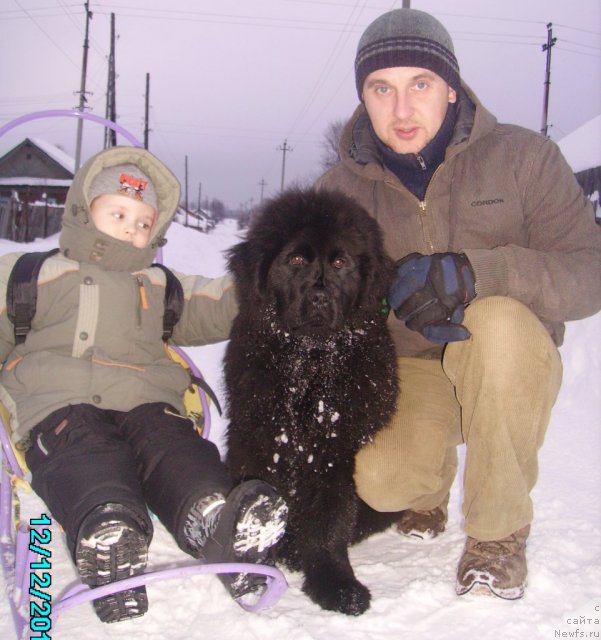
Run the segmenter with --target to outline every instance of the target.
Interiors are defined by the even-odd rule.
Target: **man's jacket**
[[[483,106],[464,84],[459,97],[456,126],[443,162],[434,173],[422,202],[418,200],[383,164],[369,129],[366,111],[361,104],[343,130],[340,146],[341,162],[323,175],[316,185],[321,188],[338,189],[358,200],[382,226],[387,251],[395,261],[410,253],[465,252],[476,274],[476,292],[479,297],[495,295],[512,297],[527,305],[542,321],[557,345],[562,344],[565,321],[588,317],[601,309],[601,229],[595,224],[593,210],[556,144],[546,137],[517,126],[501,124]],[[391,314],[389,323],[400,356],[439,357],[441,349],[416,332],[409,330]]]
[[[110,152],[94,156],[79,171],[68,194],[60,240],[61,252],[45,260],[39,275],[36,313],[25,342],[15,346],[13,327],[6,313],[6,286],[13,266],[20,254],[8,254],[0,258],[0,360],[4,362],[0,377],[0,399],[10,412],[13,439],[20,441],[41,420],[55,410],[70,404],[87,403],[106,409],[126,411],[147,402],[166,402],[183,412],[182,397],[191,380],[185,370],[169,358],[162,337],[166,278],[162,270],[151,265],[169,227],[178,203],[180,190],[178,180],[150,154],[144,156],[144,165],[136,154],[135,161],[154,183],[158,198],[158,217],[149,247],[141,249],[97,231],[90,219],[87,195],[93,177],[104,167],[132,162],[131,148],[115,147]],[[226,339],[237,310],[232,282],[229,277],[213,279],[176,273],[184,289],[184,304],[181,318],[174,330],[172,341],[177,344],[194,345],[211,343]]]

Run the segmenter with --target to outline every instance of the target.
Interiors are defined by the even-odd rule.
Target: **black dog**
[[[399,514],[377,514],[357,497],[353,478],[355,454],[393,414],[397,389],[395,350],[386,327],[386,312],[383,308],[392,266],[384,251],[379,226],[357,203],[339,193],[293,190],[268,203],[250,226],[246,240],[230,249],[229,266],[235,277],[240,307],[225,357],[225,378],[228,403],[227,461],[234,480],[260,478],[272,484],[289,503],[289,525],[274,558],[305,574],[303,590],[323,608],[359,616],[369,607],[370,591],[355,578],[348,556],[348,546],[374,531],[386,528]]]

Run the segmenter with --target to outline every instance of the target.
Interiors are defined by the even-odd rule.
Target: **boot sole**
[[[278,497],[275,502],[267,496],[261,496],[248,506],[241,515],[236,527],[236,533],[233,546],[236,555],[252,561],[257,561],[264,557],[270,548],[280,540],[284,533],[287,519],[288,508],[283,499]]]
[[[261,564],[266,560],[270,549],[284,536],[287,519],[288,507],[282,498],[278,498],[275,502],[267,496],[262,496],[246,508],[237,524],[233,547],[238,562],[249,562],[255,564]],[[266,579],[263,575],[241,573],[231,577],[229,589],[233,598],[237,600],[251,594],[258,597],[262,594],[266,586]]]
[[[251,480],[238,485],[229,495],[224,506],[216,529],[205,545],[203,551],[207,562],[247,563],[260,564],[267,562],[270,549],[279,541],[284,534],[287,520],[288,507],[282,498],[267,484],[258,480]],[[266,579],[264,575],[243,573],[237,574],[222,574],[218,577],[233,598],[237,600],[249,594],[260,596],[266,587]]]
[[[481,571],[475,572],[472,571],[467,573],[466,578],[471,578],[471,582],[465,585],[456,582],[456,593],[460,596],[470,593],[479,596],[494,596],[506,600],[516,600],[523,597],[525,589],[525,583],[514,587],[500,588],[494,586],[494,576]]]
[[[122,521],[114,520],[102,525],[93,535],[78,542],[76,553],[76,565],[82,581],[91,587],[100,586],[141,574],[146,566],[148,550],[146,537],[139,531],[131,527]],[[92,600],[97,615],[102,622],[111,623],[141,616],[148,610],[148,601],[145,585]]]

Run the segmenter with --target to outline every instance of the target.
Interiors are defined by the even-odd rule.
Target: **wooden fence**
[[[0,204],[0,238],[6,239],[17,242],[30,242],[37,238],[45,238],[58,232],[61,228],[64,206],[53,205],[37,203],[31,204],[11,200]]]

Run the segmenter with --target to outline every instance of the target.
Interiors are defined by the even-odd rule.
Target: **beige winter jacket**
[[[592,315],[601,309],[601,228],[595,224],[593,211],[556,144],[546,137],[520,127],[499,123],[481,104],[469,88],[464,85],[459,97],[456,127],[443,163],[437,169],[428,187],[424,200],[420,201],[403,186],[395,175],[384,167],[367,127],[367,114],[361,104],[343,130],[340,148],[341,162],[322,176],[316,184],[322,188],[339,189],[358,200],[382,225],[387,251],[395,260],[413,252],[428,254],[447,251],[466,252],[475,271],[477,296],[481,297],[494,295],[509,296],[526,304],[542,320],[557,345],[563,342],[564,322]],[[442,350],[416,332],[409,330],[391,314],[389,322],[399,355],[439,358]]]
[[[159,268],[150,267],[172,219],[179,200],[179,184],[176,178],[150,154],[139,149],[116,147],[90,159],[79,171],[68,194],[60,240],[61,252],[45,261],[38,280],[38,299],[32,327],[24,343],[15,347],[12,325],[6,315],[6,288],[9,275],[19,254],[9,254],[0,258],[0,360],[5,361],[0,376],[0,399],[10,412],[14,440],[21,440],[33,426],[53,411],[68,404],[89,403],[101,408],[125,411],[147,402],[168,402],[181,411],[183,393],[189,382],[188,374],[169,358],[161,338],[166,277]],[[158,197],[158,219],[149,247],[141,249],[97,231],[89,218],[88,190],[94,176],[104,167],[134,162],[148,175],[156,188]],[[230,276],[214,279],[176,274],[183,285],[185,297],[183,314],[173,333],[173,342],[182,345],[206,344],[226,339],[237,308]]]

